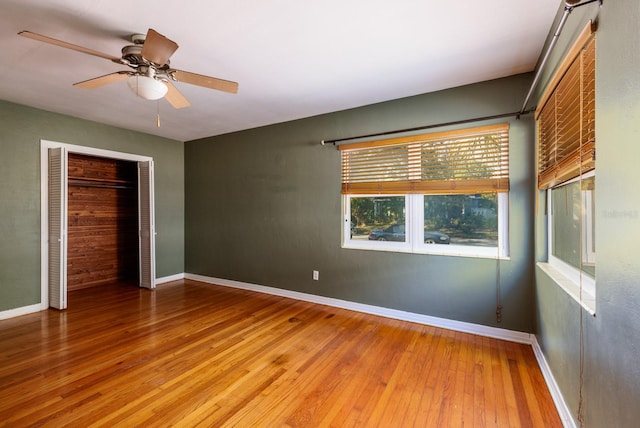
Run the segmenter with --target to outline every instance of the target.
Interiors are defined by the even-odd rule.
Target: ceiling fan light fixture
[[[168,91],[168,87],[162,82],[151,77],[147,76],[132,75],[128,79],[128,84],[131,90],[138,96],[147,100],[157,100],[164,97]]]

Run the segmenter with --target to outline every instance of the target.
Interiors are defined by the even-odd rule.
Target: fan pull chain
[[[159,99],[157,102],[157,126],[159,129],[161,125],[160,116],[159,106],[160,104]]]

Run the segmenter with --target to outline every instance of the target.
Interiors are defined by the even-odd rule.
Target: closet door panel
[[[67,229],[66,214],[67,192],[66,188],[67,156],[65,148],[49,148],[48,153],[48,250],[48,294],[49,306],[61,310],[67,308],[67,277],[65,260],[67,241],[66,227]]]
[[[147,161],[145,162],[138,162],[138,170],[139,206],[138,210],[139,216],[139,244],[140,254],[139,258],[140,264],[140,287],[149,288],[155,288],[155,232],[153,172],[153,161]]]

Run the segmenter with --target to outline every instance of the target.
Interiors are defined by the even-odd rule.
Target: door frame
[[[41,224],[40,228],[41,242],[41,308],[46,310],[49,306],[49,181],[49,148],[61,148],[67,153],[80,154],[129,161],[150,163],[153,167],[153,157],[84,146],[69,144],[46,140],[40,140],[40,165],[41,185],[40,190],[41,202]],[[151,195],[151,204],[149,211],[151,227],[151,240],[152,246],[150,250],[151,256],[146,262],[150,264],[149,269],[152,275],[151,288],[155,288],[155,239],[154,190],[154,177],[151,173],[149,186]],[[63,261],[66,266],[67,255],[64,250]],[[68,179],[68,173],[63,174],[65,183]],[[67,213],[68,207],[66,203],[63,208]],[[140,216],[140,207],[138,207],[138,216]],[[139,257],[139,263],[144,262]],[[141,189],[137,189],[140,196]]]

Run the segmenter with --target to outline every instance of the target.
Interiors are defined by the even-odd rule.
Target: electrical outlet
[[[313,280],[318,281],[319,279],[319,271],[315,270],[313,270],[312,276]]]

